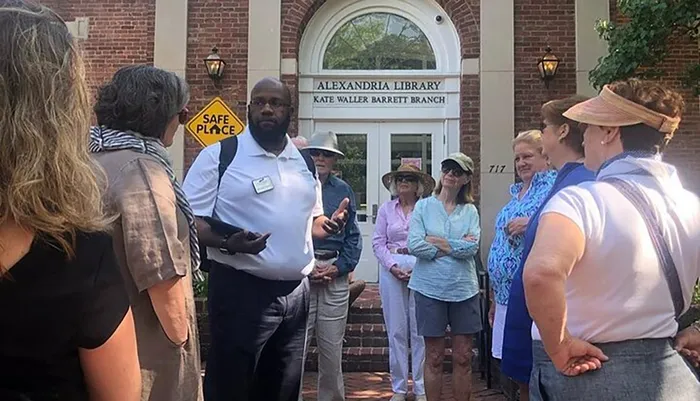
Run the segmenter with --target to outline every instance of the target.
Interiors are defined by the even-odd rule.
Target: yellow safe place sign
[[[213,144],[229,137],[240,134],[246,127],[241,121],[231,110],[220,97],[216,97],[187,123],[186,128],[201,145],[205,147]]]

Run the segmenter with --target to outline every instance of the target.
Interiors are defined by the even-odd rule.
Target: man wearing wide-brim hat
[[[349,305],[349,275],[358,264],[362,249],[362,240],[360,231],[356,221],[356,211],[355,194],[347,183],[332,174],[337,160],[345,155],[339,150],[337,136],[331,132],[320,132],[313,135],[304,149],[314,160],[318,177],[322,185],[322,191],[324,212],[331,216],[345,197],[350,200],[348,207],[348,222],[342,232],[322,240],[314,241],[314,248],[316,264],[309,278],[311,284],[310,305],[307,327],[307,338],[316,333],[319,359],[318,400],[341,401],[345,399],[341,365],[343,341]]]

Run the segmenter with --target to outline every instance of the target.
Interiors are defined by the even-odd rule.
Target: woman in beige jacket
[[[113,231],[114,245],[134,313],[143,384],[142,401],[194,401],[202,399],[199,349],[192,281],[199,265],[199,253],[192,212],[175,176],[165,148],[171,145],[178,126],[186,121],[189,91],[186,83],[175,74],[149,66],[139,65],[121,68],[99,92],[97,103],[94,108],[99,126],[91,128],[90,148],[110,179],[106,203],[119,217]]]

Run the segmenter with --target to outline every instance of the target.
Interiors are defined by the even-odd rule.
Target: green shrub
[[[200,297],[204,298],[207,296],[208,288],[208,279],[209,281],[208,273],[202,272],[204,275],[205,279],[203,282],[199,283],[193,282],[193,286],[194,294],[195,297]]]

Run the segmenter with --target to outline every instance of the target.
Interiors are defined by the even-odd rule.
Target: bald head
[[[277,78],[273,77],[266,77],[257,82],[254,86],[251,92],[251,98],[255,98],[258,93],[265,92],[277,92],[282,99],[288,103],[291,103],[291,93],[288,87],[282,81]]]
[[[291,116],[294,110],[291,104],[291,94],[289,88],[277,78],[269,77],[261,80],[254,86],[251,92],[251,101],[248,108],[248,115],[249,127],[254,137],[260,142],[271,141],[269,142],[285,141],[286,133],[291,121]]]
[[[308,142],[306,138],[302,136],[297,136],[292,138],[291,139],[292,143],[299,149],[302,149],[308,146]]]

